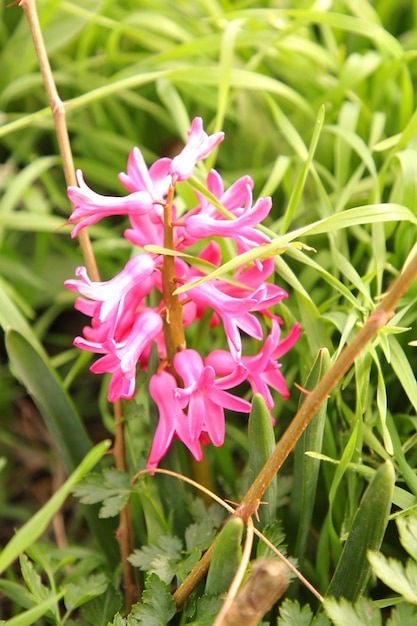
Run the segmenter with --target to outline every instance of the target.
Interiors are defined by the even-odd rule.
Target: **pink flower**
[[[163,207],[172,179],[169,171],[171,159],[163,158],[156,161],[148,170],[142,154],[138,148],[134,148],[128,157],[127,174],[119,173],[119,181],[131,192],[147,192],[154,202],[153,210],[142,214],[130,213],[129,217],[132,228],[125,231],[124,236],[136,246],[142,247],[150,243],[163,246],[164,241],[163,220]],[[175,208],[173,208],[173,219],[175,219]]]
[[[173,395],[182,409],[188,406],[188,421],[191,440],[196,441],[200,438],[202,431],[206,431],[215,446],[222,445],[225,433],[224,412],[225,408],[235,411],[249,413],[251,407],[250,403],[225,391],[221,380],[215,380],[215,372],[211,366],[205,366],[199,353],[194,350],[186,349],[176,354],[174,358],[174,366],[184,383],[184,388],[177,387]]]
[[[81,170],[77,170],[76,174],[79,187],[72,186],[68,187],[68,197],[74,205],[74,209],[68,221],[71,223],[77,222],[71,234],[74,238],[82,228],[96,223],[100,220],[105,217],[117,215],[143,215],[153,210],[153,199],[147,191],[138,191],[123,197],[105,196],[96,193],[89,188],[84,181]]]
[[[77,299],[76,308],[95,319],[95,335],[99,325],[105,325],[111,337],[117,338],[124,335],[125,329],[136,309],[145,296],[149,294],[155,284],[154,272],[155,268],[155,261],[149,254],[140,254],[133,257],[127,262],[125,267],[120,273],[110,280],[105,282],[92,282],[88,277],[86,268],[80,266],[76,270],[76,275],[80,277],[80,280],[73,279],[65,281],[65,287],[85,297]],[[88,298],[87,302],[84,298]]]
[[[170,173],[175,181],[183,181],[188,179],[192,175],[196,162],[206,158],[218,144],[222,142],[224,138],[224,132],[215,133],[209,137],[203,129],[202,117],[195,117],[192,122],[191,128],[188,132],[188,138],[184,147],[180,153],[172,159],[170,167]]]
[[[252,202],[252,191],[254,186],[254,182],[250,176],[246,175],[236,180],[225,192],[222,179],[216,170],[212,169],[207,176],[206,182],[208,191],[212,193],[219,201],[226,210],[238,217],[245,209],[241,209]],[[193,211],[193,213],[203,214],[216,219],[225,219],[214,205],[202,194],[195,192],[199,201],[199,205],[198,210]]]
[[[139,148],[135,147],[129,154],[127,168],[127,174],[123,173],[119,173],[119,179],[125,188],[132,193],[139,191],[146,191],[155,200],[164,200],[167,194],[172,181],[169,171],[171,163],[171,159],[167,158],[158,159],[148,170],[142,154]]]
[[[261,340],[263,336],[261,324],[251,312],[261,311],[276,304],[286,297],[287,293],[282,289],[266,282],[253,291],[248,290],[247,295],[242,295],[242,290],[238,289],[235,297],[233,286],[228,285],[223,291],[223,282],[216,280],[212,280],[193,287],[187,292],[189,297],[199,306],[212,308],[222,320],[229,348],[233,358],[236,362],[240,359],[242,348],[242,342],[239,329],[255,339]]]
[[[266,243],[270,243],[270,238],[255,228],[254,227],[262,222],[271,210],[272,202],[270,198],[261,198],[251,207],[252,194],[250,193],[249,203],[239,217],[229,220],[225,219],[221,216],[218,218],[208,216],[204,213],[194,214],[185,218],[185,230],[187,235],[195,239],[199,239],[216,236],[233,238],[236,241],[239,254],[248,250]]]
[[[204,361],[212,366],[217,375],[222,376],[232,386],[238,385],[246,379],[250,384],[254,393],[260,393],[264,398],[269,411],[273,408],[274,402],[269,387],[274,389],[287,399],[289,395],[285,380],[280,371],[281,365],[277,362],[278,358],[287,352],[296,342],[301,332],[300,324],[295,324],[286,338],[280,342],[280,329],[278,321],[275,317],[272,321],[271,331],[259,353],[253,356],[242,356],[237,363],[229,352],[222,350],[217,350],[210,353]],[[245,373],[242,379],[242,369]]]
[[[200,441],[191,438],[189,424],[189,419],[176,401],[174,394],[177,387],[177,383],[172,375],[164,371],[151,377],[149,388],[151,396],[158,408],[159,414],[159,422],[154,437],[151,450],[147,464],[147,468],[154,469],[170,447],[173,438],[176,437],[182,441],[189,449],[198,462],[202,460],[202,453]]]
[[[73,344],[80,348],[96,353],[104,354],[104,356],[97,360],[90,368],[92,372],[99,374],[108,373],[112,374],[108,392],[108,402],[114,402],[120,398],[129,399],[133,397],[135,391],[136,367],[142,353],[162,331],[163,322],[159,314],[150,309],[145,309],[137,314],[130,330],[122,340],[118,342],[111,338],[101,343],[96,343],[77,336]]]

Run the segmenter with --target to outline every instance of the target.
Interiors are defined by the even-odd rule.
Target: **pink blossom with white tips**
[[[188,348],[179,350],[168,365],[165,339],[163,318],[168,323],[161,270],[165,270],[163,254],[141,251],[130,258],[119,274],[107,281],[92,283],[84,266],[76,269],[76,278],[64,282],[67,288],[77,293],[76,308],[91,319],[74,342],[76,346],[99,356],[90,369],[96,374],[110,374],[108,400],[132,399],[136,391],[136,374],[138,369],[146,370],[156,345],[159,362],[157,373],[151,376],[149,391],[158,409],[159,417],[147,465],[153,471],[176,438],[181,440],[197,461],[202,460],[202,444],[222,445],[225,437],[225,410],[246,414],[250,411],[250,403],[232,391],[246,381],[254,392],[262,395],[270,412],[274,406],[273,390],[286,399],[289,394],[279,360],[296,342],[301,332],[300,324],[295,324],[285,338],[281,338],[280,319],[274,309],[288,296],[286,291],[269,280],[274,271],[274,258],[261,258],[237,267],[229,279],[218,277],[190,287],[179,296],[185,335],[192,331],[193,347],[201,343],[202,351]],[[250,176],[242,176],[226,189],[219,173],[211,169],[206,178],[207,194],[197,192],[197,205],[186,212],[179,202],[171,205],[170,189],[174,192],[176,183],[190,178],[198,161],[205,159],[224,138],[223,133],[206,134],[202,120],[198,117],[193,120],[185,146],[175,158],[161,158],[148,168],[140,150],[134,147],[128,158],[127,172],[119,174],[119,180],[129,193],[123,197],[103,196],[92,191],[84,182],[81,172],[77,172],[78,187],[69,187],[68,194],[75,207],[69,221],[74,224],[73,237],[83,228],[108,216],[126,215],[130,223],[123,236],[134,245],[143,248],[149,244],[165,246],[164,215],[168,208],[172,221],[174,268],[173,289],[178,285],[189,284],[206,273],[206,269],[221,267],[225,250],[233,249],[237,254],[258,248],[272,240],[257,227],[271,212],[271,198],[260,198],[253,203],[253,181]],[[225,348],[207,353],[208,342],[204,343],[193,326],[201,320],[211,328],[223,326]],[[247,355],[247,344],[259,343],[257,354]],[[195,262],[186,253],[191,245]],[[228,214],[221,211],[213,196]],[[164,206],[169,196],[170,206]]]
[[[111,338],[99,344],[77,336],[73,343],[79,348],[104,355],[90,367],[91,371],[98,374],[107,373],[112,374],[108,392],[108,398],[111,403],[119,399],[131,399],[135,393],[136,367],[142,353],[162,331],[162,320],[159,314],[150,309],[146,309],[136,315],[135,320],[130,329],[123,339],[118,342]]]
[[[76,223],[71,235],[74,238],[82,228],[96,223],[105,217],[117,215],[142,215],[152,211],[154,206],[152,196],[146,191],[137,191],[128,195],[123,197],[107,196],[103,196],[91,190],[84,181],[81,171],[77,169],[76,176],[79,187],[72,186],[68,187],[68,196],[75,207],[69,219],[69,223]]]
[[[175,182],[186,180],[192,176],[195,165],[198,161],[206,158],[218,144],[222,142],[224,138],[224,132],[217,132],[210,136],[204,131],[202,118],[197,117],[192,120],[191,128],[188,132],[188,138],[184,147],[180,153],[172,159],[170,167],[170,172]]]

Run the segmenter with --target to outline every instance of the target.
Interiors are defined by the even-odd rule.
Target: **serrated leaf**
[[[417,515],[415,514],[404,517],[398,517],[396,521],[397,526],[401,543],[403,547],[414,560],[417,561]]]
[[[159,535],[157,544],[144,546],[140,549],[135,551],[128,559],[132,565],[144,571],[155,574],[165,583],[169,583],[176,574],[178,564],[182,559],[182,543],[177,537],[168,535]]]
[[[118,613],[117,613],[114,618],[113,622],[108,622],[108,626],[139,626],[141,623],[131,615],[130,614],[126,617],[128,618],[124,618]]]
[[[189,626],[212,626],[215,617],[218,613],[223,603],[223,598],[217,595],[209,595],[205,594],[198,598],[195,619]]]
[[[130,481],[129,476],[125,473],[115,469],[105,469],[102,474],[92,473],[86,476],[82,482],[78,484],[74,490],[74,495],[78,497],[83,504],[94,504],[102,502],[103,504],[99,512],[99,517],[106,518],[116,516],[125,506],[130,494]]]
[[[23,553],[20,558],[20,563],[21,571],[24,582],[36,601],[40,602],[46,600],[50,594],[50,590],[42,583],[40,575],[36,571],[32,561]]]
[[[324,601],[324,607],[328,615],[331,619],[335,626],[367,626],[381,626],[382,622],[380,612],[375,610],[369,600],[362,598],[354,605],[343,598],[338,599],[332,598],[326,598]]]
[[[105,624],[108,620],[112,619],[121,608],[123,603],[122,594],[109,583],[105,593],[95,598],[82,607],[81,612],[83,618],[93,626],[100,624]]]
[[[187,527],[185,534],[185,539],[186,547],[189,552],[194,549],[201,550],[206,550],[213,540],[216,533],[216,529],[211,518],[207,517],[202,520]]]
[[[287,547],[284,543],[286,537],[280,520],[278,520],[272,524],[265,527],[262,531],[263,535],[277,548],[286,556]],[[259,541],[256,553],[257,558],[270,558],[276,556],[274,552],[262,541]]]
[[[386,558],[383,554],[369,550],[368,557],[375,575],[379,578],[389,587],[401,595],[410,602],[417,603],[417,563],[409,559],[405,566],[398,560],[394,558]]]
[[[186,577],[192,570],[197,564],[201,557],[201,551],[197,549],[193,549],[189,555],[179,562],[178,562],[176,566],[175,575],[179,584],[181,584]]]
[[[330,622],[325,615],[321,614],[314,617],[310,607],[307,605],[301,607],[298,602],[289,599],[285,599],[280,606],[278,622],[278,626],[330,626]]]
[[[103,574],[96,574],[80,580],[79,584],[70,583],[66,585],[66,589],[64,597],[64,601],[67,611],[71,612],[90,601],[92,599],[105,593],[108,583],[107,577]]]
[[[138,620],[138,623],[147,626],[165,626],[176,612],[176,606],[168,587],[156,574],[150,574],[146,579],[145,589],[142,596],[142,602],[137,604],[132,607],[132,617]]]

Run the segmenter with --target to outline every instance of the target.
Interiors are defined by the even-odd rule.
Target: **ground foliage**
[[[226,136],[215,163],[226,182],[248,172],[255,180],[255,195],[273,195],[274,206],[266,226],[279,236],[298,232],[291,238],[315,249],[288,248],[276,260],[276,281],[291,293],[279,310],[287,329],[297,320],[304,330],[295,348],[283,358],[283,371],[292,394],[288,401],[276,399],[274,436],[278,440],[303,398],[294,383],[310,388],[373,310],[415,245],[417,183],[415,88],[417,73],[417,14],[411,0],[259,2],[161,0],[69,1],[39,0],[40,21],[61,98],[69,102],[67,116],[75,162],[94,189],[106,194],[120,194],[117,172],[125,170],[128,152],[138,144],[148,161],[178,152],[193,116],[201,116],[210,132],[224,129]],[[13,624],[146,625],[213,623],[223,593],[210,594],[202,582],[178,614],[170,592],[186,577],[227,517],[218,505],[203,501],[192,487],[164,474],[130,480],[145,465],[155,425],[155,412],[147,396],[145,374],[137,397],[125,407],[128,473],[116,472],[107,444],[93,445],[114,436],[113,417],[106,400],[106,382],[88,372],[89,356],[71,346],[85,321],[72,309],[73,297],[62,285],[83,260],[65,222],[70,211],[50,114],[25,17],[19,6],[1,6],[0,34],[0,322],[4,332],[0,355],[0,486],[1,543],[0,618]],[[292,581],[285,600],[265,618],[263,624],[296,625],[413,624],[416,620],[416,425],[416,288],[413,284],[386,327],[362,353],[281,470],[270,503],[259,508],[261,530],[268,520],[271,542],[282,546],[319,592],[325,596],[337,567],[355,566],[359,572],[367,563],[365,522],[356,523],[353,549],[343,551],[356,519],[384,524],[384,540],[369,556],[372,574],[359,594],[341,581],[322,607],[300,583]],[[248,435],[246,416],[229,416],[225,445],[206,449],[213,490],[237,503],[267,452]],[[144,583],[143,602],[124,615],[120,561],[114,536],[118,515],[129,495],[135,543],[130,560]],[[101,275],[107,279],[119,271],[130,253],[121,235],[125,226],[122,217],[91,227],[90,232]],[[181,444],[174,445],[162,466],[199,478]],[[192,345],[216,345],[222,340],[214,332],[189,338]],[[192,207],[195,190],[184,183],[180,202]],[[315,221],[332,218],[325,227],[309,228]],[[391,500],[381,502],[381,480]],[[392,510],[389,519],[381,518],[384,507]],[[75,498],[66,500],[76,481]],[[345,211],[359,208],[348,221]],[[241,550],[237,538],[231,554]]]

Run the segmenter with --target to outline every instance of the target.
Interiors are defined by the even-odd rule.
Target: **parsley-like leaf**
[[[132,617],[138,620],[138,624],[149,626],[165,626],[176,612],[176,608],[175,603],[170,593],[168,586],[155,574],[150,574],[146,580],[145,589],[142,596],[142,602],[137,604],[132,607]]]
[[[157,540],[157,544],[144,546],[140,549],[135,551],[129,558],[130,563],[144,571],[157,574],[160,579],[167,583],[171,581],[176,574],[178,565],[182,559],[182,545],[180,540],[176,536],[160,535]]]
[[[94,504],[102,502],[102,506],[99,512],[99,517],[106,518],[116,516],[125,506],[130,494],[130,480],[127,474],[118,470],[112,469],[106,469],[102,474],[94,473],[89,474],[75,487],[73,492],[80,500],[83,504]]]

